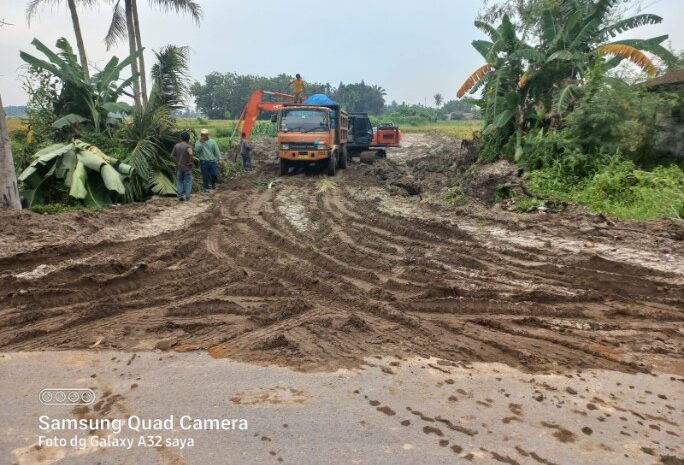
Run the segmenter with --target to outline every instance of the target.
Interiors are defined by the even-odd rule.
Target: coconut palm
[[[433,98],[434,98],[435,104],[437,107],[441,107],[441,106],[443,102],[443,97],[441,93],[436,93],[438,94],[435,94]]]
[[[515,28],[508,16],[504,15],[500,25],[496,28],[482,21],[476,21],[475,25],[489,36],[490,41],[477,40],[471,43],[487,62],[469,76],[458,91],[458,96],[484,88],[484,113],[487,123],[485,133],[496,139],[494,151],[500,150],[515,133],[518,150],[522,131],[531,124],[550,125],[571,108],[581,92],[583,84],[591,69],[601,66],[608,70],[624,60],[629,60],[650,75],[656,73],[656,67],[645,51],[669,63],[676,58],[660,44],[668,37],[662,36],[646,40],[624,40],[611,42],[610,39],[623,32],[643,25],[660,23],[663,19],[656,15],[642,14],[606,24],[616,0],[559,0],[555,8],[548,7],[541,11],[539,34],[535,46],[529,45],[518,38]]]
[[[98,3],[98,0],[66,0],[70,13],[76,39],[82,71],[86,80],[89,80],[89,70],[86,52],[78,15],[77,4],[84,6],[92,6]],[[27,20],[30,24],[31,20],[37,15],[41,7],[48,6],[53,6],[62,4],[64,0],[30,0],[27,6],[26,12]]]
[[[185,98],[188,94],[190,82],[188,61],[189,49],[186,45],[182,47],[173,45],[168,45],[159,51],[155,51],[156,63],[152,66],[151,75],[153,82],[153,87],[151,95],[159,99],[158,104],[166,106],[172,110],[179,109],[184,107]]]
[[[113,13],[109,28],[104,40],[108,49],[119,42],[127,39],[129,44],[129,50],[131,54],[143,49],[141,38],[140,25],[138,13],[137,0],[113,0]],[[157,6],[166,11],[173,11],[177,13],[189,14],[198,25],[202,17],[202,9],[198,2],[191,0],[148,0],[149,4]],[[134,84],[134,101],[138,107],[147,103],[147,83],[145,73],[144,53],[140,53],[139,58],[131,64],[132,74],[141,76]]]

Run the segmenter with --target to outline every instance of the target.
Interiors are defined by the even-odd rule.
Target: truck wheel
[[[283,176],[287,175],[289,170],[288,160],[281,158],[280,161],[280,175]]]
[[[346,147],[342,149],[340,155],[339,153],[338,167],[341,169],[346,169],[348,164],[348,160],[349,156]]]
[[[329,176],[335,176],[336,172],[337,156],[336,152],[332,152],[328,160],[326,170],[326,174]]]

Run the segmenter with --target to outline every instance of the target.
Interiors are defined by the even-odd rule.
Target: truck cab
[[[329,176],[334,176],[337,168],[345,169],[347,164],[348,116],[337,104],[332,105],[285,104],[271,119],[277,124],[278,151],[280,164],[280,175],[287,175],[290,168],[304,165],[309,166],[313,165],[322,168]]]

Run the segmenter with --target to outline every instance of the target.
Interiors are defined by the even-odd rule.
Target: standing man
[[[171,153],[171,160],[176,164],[177,180],[177,197],[179,201],[189,200],[191,195],[192,187],[192,173],[194,165],[193,149],[189,142],[190,138],[188,132],[183,132],[180,137],[181,141],[174,146]]]
[[[209,133],[208,129],[202,129],[200,133],[200,138],[195,145],[195,153],[200,161],[200,166],[203,182],[203,190],[206,194],[211,189],[216,189],[216,182],[218,178],[218,162],[220,158],[220,151],[218,145],[215,140],[209,138]]]
[[[241,132],[241,138],[239,147],[243,162],[243,169],[252,171],[252,165],[251,152],[252,148],[246,136],[245,132]]]
[[[289,82],[292,86],[294,91],[294,104],[301,104],[304,90],[305,82],[299,73],[297,73],[295,79]]]

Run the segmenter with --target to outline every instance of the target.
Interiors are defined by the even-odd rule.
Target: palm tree
[[[183,108],[185,99],[188,92],[190,83],[188,59],[189,49],[186,45],[182,47],[173,45],[168,45],[157,52],[154,52],[156,59],[156,63],[152,66],[151,73],[153,84],[150,100],[157,99],[157,103],[173,110]]]
[[[89,81],[89,70],[86,52],[81,30],[76,4],[78,3],[84,6],[92,6],[99,2],[96,0],[67,0],[76,39],[79,56],[85,79]],[[62,3],[62,0],[31,0],[28,4],[26,11],[27,20],[30,24],[31,20],[37,15],[39,9],[44,6],[49,5],[54,6]]]
[[[442,105],[443,101],[443,97],[441,93],[438,93],[433,96],[434,100],[437,107],[439,107]]]
[[[127,39],[129,43],[129,50],[131,54],[143,49],[140,28],[137,4],[137,0],[123,0],[123,8],[120,0],[115,0],[111,23],[105,38],[105,43],[108,49],[120,41]],[[150,4],[155,5],[166,11],[189,14],[198,25],[202,17],[202,9],[198,2],[191,0],[147,0]],[[134,101],[138,107],[147,103],[147,84],[145,70],[144,54],[140,53],[138,60],[130,65],[133,75],[139,74],[139,80],[134,83]]]

